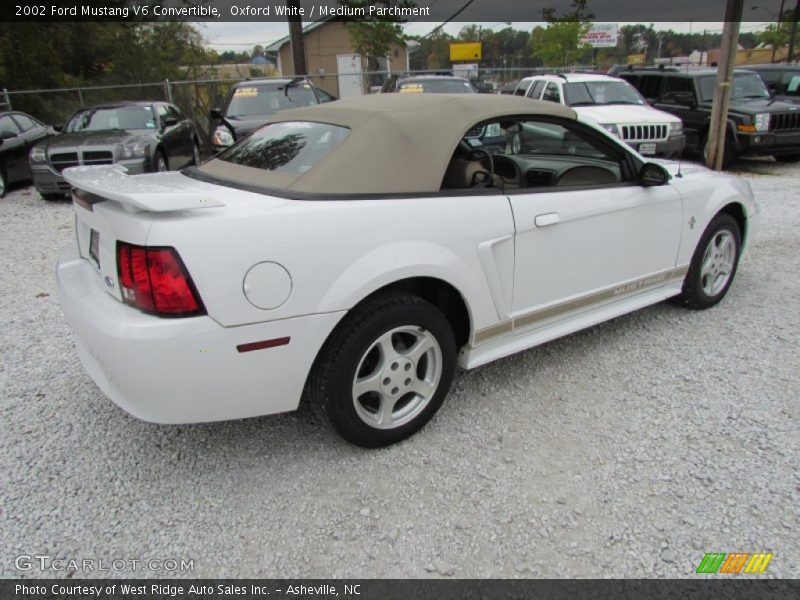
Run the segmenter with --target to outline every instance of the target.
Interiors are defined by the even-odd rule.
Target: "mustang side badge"
[[[690,227],[692,230],[696,222],[696,220],[694,216],[693,216],[689,219],[688,223]]]

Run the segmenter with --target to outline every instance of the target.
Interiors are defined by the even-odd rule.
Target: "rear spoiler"
[[[178,211],[225,206],[224,203],[214,198],[211,192],[214,185],[189,178],[177,172],[169,172],[149,175],[145,177],[133,177],[128,175],[126,170],[121,164],[89,167],[73,167],[64,170],[62,174],[67,182],[78,189],[103,199],[114,201],[128,208],[140,211],[155,212],[163,212]]]

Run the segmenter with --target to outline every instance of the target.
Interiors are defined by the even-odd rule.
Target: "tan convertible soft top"
[[[270,118],[269,122],[310,121],[344,126],[352,130],[346,139],[306,173],[297,174],[257,169],[213,159],[198,168],[200,173],[246,185],[284,190],[301,194],[387,194],[426,193],[439,191],[446,168],[458,143],[470,128],[481,122],[505,116],[522,115],[546,115],[575,120],[575,111],[557,104],[512,96],[473,94],[379,94],[352,98],[326,104],[283,111]]]

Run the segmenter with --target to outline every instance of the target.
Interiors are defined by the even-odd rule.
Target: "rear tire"
[[[720,213],[711,222],[701,237],[693,255],[683,286],[682,292],[676,299],[680,303],[694,309],[705,309],[715,305],[725,296],[735,276],[740,255],[741,243],[741,232],[737,223],[733,217],[725,213]]]
[[[456,347],[453,331],[447,319],[437,307],[415,296],[404,293],[393,292],[378,295],[353,309],[336,328],[321,350],[310,375],[307,390],[308,401],[326,416],[344,439],[361,447],[374,448],[390,445],[408,437],[423,427],[440,408],[449,390],[455,369]]]
[[[7,189],[8,183],[5,173],[4,169],[0,166],[0,198],[5,197]]]
[[[774,156],[775,160],[782,163],[795,163],[800,162],[800,154],[790,154],[786,155],[782,155]]]

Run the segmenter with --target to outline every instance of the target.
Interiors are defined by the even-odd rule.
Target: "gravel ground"
[[[73,239],[73,218],[69,204],[43,202],[31,188],[16,189],[0,202],[0,403],[0,495],[1,577],[54,575],[15,570],[14,556],[33,553],[75,559],[194,559],[193,576],[216,577],[690,577],[705,552],[775,552],[766,576],[800,578],[800,485],[797,424],[800,389],[800,167],[755,161],[740,166],[762,204],[764,223],[727,298],[716,309],[693,313],[664,303],[459,376],[442,412],[418,436],[386,450],[366,451],[348,445],[304,413],[201,426],[155,426],[129,417],[101,394],[79,364],[55,294],[53,268],[57,251]],[[125,571],[119,575],[158,576],[163,572]]]

